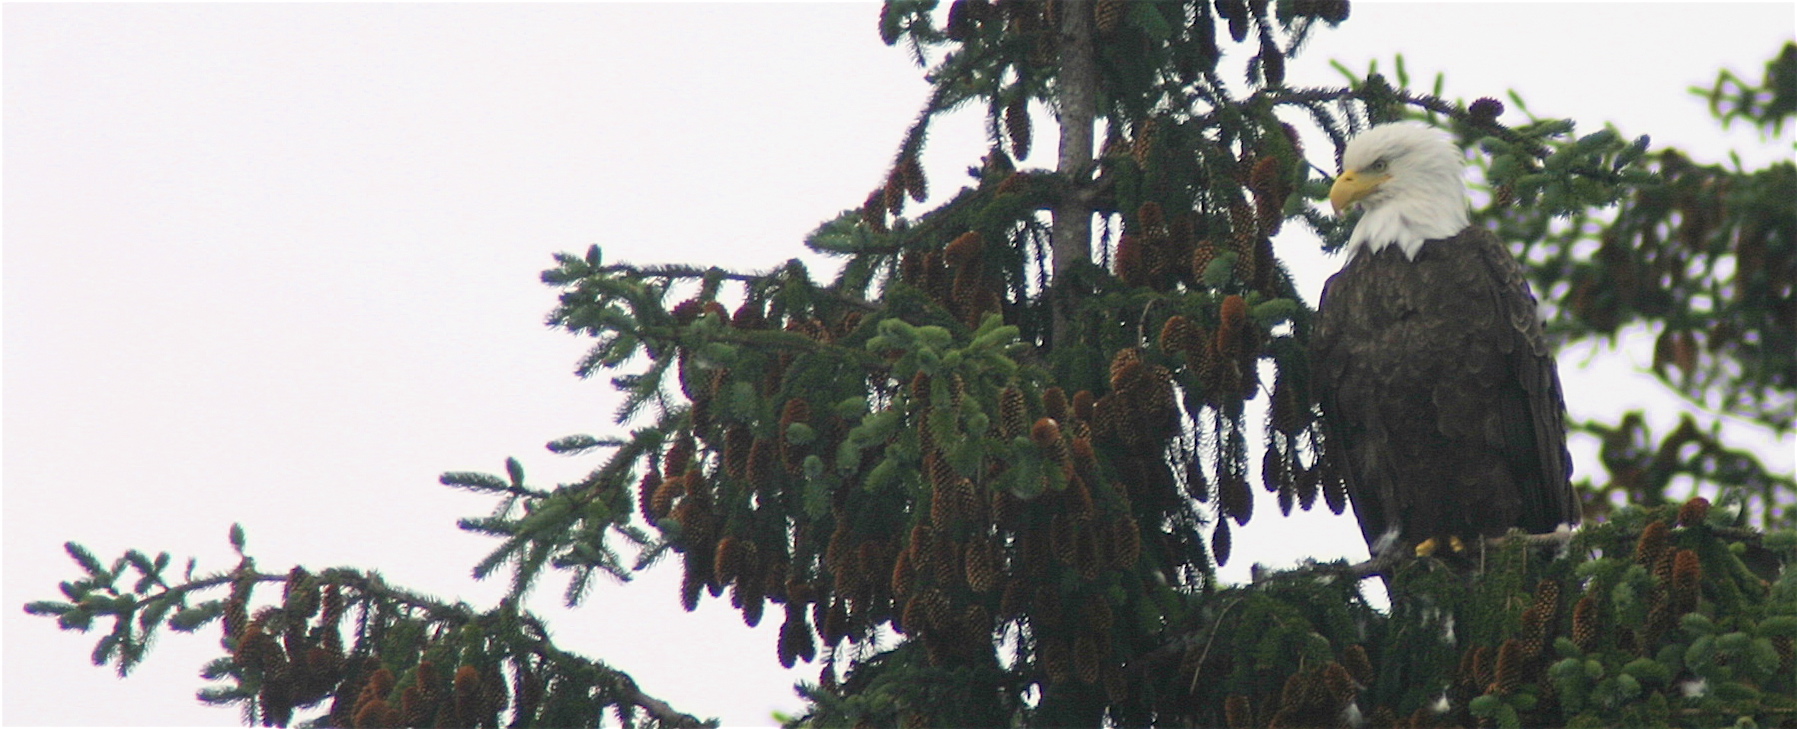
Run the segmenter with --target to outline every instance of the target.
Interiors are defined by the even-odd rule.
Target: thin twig
[[[1227,605],[1219,612],[1212,628],[1211,634],[1204,646],[1194,667],[1194,674],[1187,693],[1195,693],[1198,680],[1201,675],[1204,662],[1207,658],[1215,638],[1222,626],[1224,616],[1234,607],[1243,600],[1239,598]]]

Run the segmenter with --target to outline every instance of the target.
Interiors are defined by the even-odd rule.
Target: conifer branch
[[[563,663],[571,663],[591,668],[613,688],[611,695],[622,701],[646,710],[663,727],[675,729],[693,729],[719,726],[718,720],[701,720],[689,714],[679,711],[666,702],[642,692],[633,678],[624,672],[613,669],[600,662],[561,650],[549,640],[547,627],[534,615],[522,613],[517,617],[531,629],[526,638],[533,651],[547,660]]]
[[[1518,133],[1514,130],[1496,123],[1476,120],[1467,109],[1445,99],[1429,94],[1413,92],[1407,89],[1394,89],[1389,99],[1405,105],[1413,106],[1469,124],[1477,124],[1480,131],[1509,143],[1527,146],[1536,157],[1546,157],[1550,152],[1535,139]],[[1254,94],[1272,106],[1293,105],[1309,108],[1319,104],[1348,100],[1370,101],[1369,96],[1378,96],[1362,89],[1346,88],[1315,88],[1283,89],[1260,91]],[[1205,120],[1213,118],[1215,113],[1199,117]]]
[[[670,280],[681,279],[700,280],[711,278],[748,283],[760,283],[778,275],[785,268],[785,264],[773,271],[758,273],[746,273],[714,267],[703,267],[687,264],[673,264],[639,267],[629,264],[612,264],[601,269],[605,274],[618,274],[630,278],[660,278]],[[816,292],[842,304],[866,311],[878,311],[879,305],[861,298],[842,294],[826,287],[817,287]]]
[[[364,604],[363,630],[370,630],[368,623],[408,618],[437,625],[441,634],[452,634],[467,626],[477,626],[499,643],[520,646],[563,675],[588,677],[608,700],[639,707],[664,727],[690,728],[718,726],[716,721],[703,721],[641,691],[631,676],[596,660],[563,651],[551,641],[548,630],[537,616],[518,610],[512,600],[504,600],[494,609],[478,613],[465,602],[449,602],[388,584],[378,573],[338,567],[305,577],[308,590],[344,589],[347,593],[340,604]],[[241,660],[251,660],[242,644],[230,642],[245,640],[243,617],[232,619],[232,610],[247,611],[247,604],[232,608],[213,601],[194,608],[185,607],[188,596],[213,588],[232,586],[233,601],[242,601],[255,583],[282,583],[295,590],[295,574],[305,575],[300,569],[278,574],[258,571],[248,557],[235,569],[191,579],[153,591],[121,593],[107,584],[79,604],[40,602],[26,606],[29,613],[61,618],[81,610],[143,624],[135,642],[147,644],[160,624],[189,633],[223,615],[227,633],[227,647],[235,645],[229,676],[243,682],[258,674],[245,674]],[[96,655],[116,656],[123,666],[133,662],[136,648],[121,645],[119,650]],[[158,605],[177,608],[164,619],[131,620],[142,611],[162,616]],[[84,630],[92,617],[64,621],[64,630]],[[293,610],[293,596],[284,594],[280,610]],[[334,687],[325,696],[344,690],[348,683]],[[118,641],[113,635],[101,639],[103,645]],[[317,609],[316,592],[310,609]],[[304,617],[308,608],[297,608]],[[226,689],[221,696],[239,689]]]

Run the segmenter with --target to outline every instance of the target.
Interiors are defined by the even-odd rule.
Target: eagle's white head
[[[1363,248],[1372,253],[1395,243],[1412,260],[1426,240],[1453,237],[1469,224],[1462,154],[1444,133],[1414,121],[1375,126],[1348,142],[1343,159],[1343,171],[1332,186],[1330,200],[1338,215],[1358,204],[1365,212],[1352,233],[1347,249],[1350,257]]]

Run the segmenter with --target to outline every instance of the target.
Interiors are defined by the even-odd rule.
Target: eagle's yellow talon
[[[1436,538],[1430,538],[1416,545],[1414,552],[1417,557],[1430,557],[1439,548],[1440,544]]]
[[[1466,551],[1467,547],[1464,541],[1458,536],[1451,536],[1449,544],[1454,553],[1463,553]]]

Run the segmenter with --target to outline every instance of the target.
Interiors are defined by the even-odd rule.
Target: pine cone
[[[999,602],[998,617],[1002,620],[1009,620],[1020,617],[1027,597],[1027,587],[1022,578],[1014,577],[1007,581]]]
[[[1049,388],[1043,392],[1043,404],[1045,415],[1057,421],[1063,421],[1068,420],[1068,401],[1064,390],[1057,386]]]
[[[752,628],[758,626],[765,609],[765,595],[760,588],[759,578],[745,576],[731,586],[731,605],[740,611],[745,625]]]
[[[1257,216],[1244,200],[1232,200],[1229,205],[1231,225],[1229,249],[1236,253],[1233,273],[1238,281],[1247,285],[1253,285],[1263,267],[1259,265],[1257,245],[1260,237]]]
[[[965,638],[971,642],[985,643],[990,641],[993,627],[990,613],[984,605],[979,603],[967,605],[961,616],[961,624]]]
[[[1313,465],[1309,468],[1296,468],[1293,474],[1293,486],[1300,508],[1305,511],[1309,511],[1315,502],[1320,490],[1320,473],[1321,469]]]
[[[935,551],[935,530],[926,522],[919,522],[913,526],[906,548],[909,554],[913,569],[921,573],[934,573],[932,561]]]
[[[1074,672],[1079,681],[1088,685],[1097,684],[1100,678],[1099,674],[1100,658],[1097,646],[1089,631],[1082,631],[1076,638],[1073,644],[1073,662]]]
[[[696,610],[700,592],[706,581],[706,575],[698,569],[693,553],[689,552],[683,557],[683,573],[681,589],[681,603],[685,611],[690,612]]]
[[[1300,402],[1303,398],[1296,392],[1284,367],[1279,367],[1268,413],[1274,429],[1290,438],[1295,438],[1308,424],[1308,403]]]
[[[894,563],[889,585],[889,589],[894,599],[903,599],[909,596],[912,584],[915,579],[915,572],[911,559],[911,553],[909,549],[900,551]]]
[[[870,193],[860,211],[861,222],[876,233],[884,233],[888,231],[885,222],[884,189],[876,189]]]
[[[1089,423],[1095,418],[1095,396],[1088,390],[1080,390],[1073,396],[1071,414],[1076,425],[1084,423]],[[1076,438],[1080,435],[1076,430]]]
[[[1220,324],[1217,336],[1217,349],[1219,356],[1230,359],[1238,357],[1244,344],[1244,334],[1248,326],[1247,307],[1244,299],[1238,295],[1230,295],[1225,298],[1220,306],[1219,313]]]
[[[1498,117],[1504,112],[1505,108],[1503,103],[1495,99],[1487,97],[1483,97],[1473,102],[1468,108],[1469,121],[1476,125],[1489,125],[1495,123]]]
[[[1098,0],[1095,7],[1095,24],[1099,33],[1103,35],[1110,35],[1116,31],[1121,21],[1126,4],[1125,0]]]
[[[734,536],[726,536],[719,540],[715,552],[713,564],[713,576],[719,583],[728,584],[735,581],[743,564],[745,553],[744,545]]]
[[[928,198],[927,180],[917,156],[913,153],[905,156],[900,164],[901,175],[905,189],[915,202],[922,203]]]
[[[1229,695],[1224,702],[1225,718],[1228,729],[1252,729],[1253,717],[1250,712],[1248,700],[1245,696],[1237,695]]]
[[[1051,519],[1049,533],[1049,543],[1053,553],[1058,560],[1064,564],[1071,566],[1076,564],[1077,556],[1077,532],[1075,522],[1065,514],[1056,513]]]
[[[1358,691],[1355,680],[1348,669],[1340,663],[1330,662],[1323,667],[1322,676],[1323,684],[1325,689],[1338,706],[1344,707],[1353,700]]]
[[[969,231],[960,235],[944,248],[943,257],[947,264],[953,267],[962,268],[978,264],[984,247],[983,238],[977,231]]]
[[[1588,652],[1595,648],[1599,634],[1598,615],[1598,606],[1592,595],[1588,593],[1581,598],[1574,608],[1571,640],[1581,651]]]
[[[936,584],[945,589],[951,589],[958,586],[963,579],[963,567],[962,543],[939,533],[933,544],[934,552],[930,561],[933,568]]]
[[[781,625],[777,642],[777,659],[783,667],[789,669],[794,666],[799,656],[799,639],[796,634],[802,629],[803,613],[799,611],[796,618],[793,609],[789,606],[786,619]],[[808,643],[810,639],[809,630],[804,629],[804,640]]]
[[[465,664],[458,668],[454,676],[452,695],[455,709],[456,723],[465,726],[475,726],[479,721],[481,682],[478,669],[471,665]]]
[[[1697,496],[1689,500],[1682,505],[1678,512],[1677,521],[1680,526],[1689,527],[1700,525],[1704,523],[1711,505],[1705,497]]]
[[[965,548],[965,577],[970,590],[976,593],[984,594],[992,590],[998,583],[1000,576],[992,544],[984,538],[972,538]]]
[[[849,616],[842,597],[838,596],[831,601],[823,625],[826,644],[833,646],[839,643],[845,638],[849,636],[850,626]]]
[[[1057,446],[1061,440],[1061,433],[1058,422],[1053,417],[1044,417],[1038,419],[1031,429],[1031,439],[1037,447],[1052,458],[1059,452]]]
[[[684,478],[672,478],[660,481],[650,501],[650,512],[654,517],[651,523],[669,515],[672,509],[674,499],[684,494]]]
[[[1157,131],[1157,120],[1152,117],[1141,122],[1136,129],[1132,145],[1131,154],[1138,167],[1146,167],[1155,143],[1155,135]]]
[[[1131,233],[1125,233],[1118,239],[1114,259],[1115,275],[1126,285],[1132,287],[1141,287],[1149,285],[1150,277],[1146,246],[1142,237]]]
[[[969,0],[955,0],[950,7],[944,30],[949,39],[958,42],[965,42],[977,31],[977,11],[969,10]]]
[[[895,165],[889,174],[882,191],[882,201],[886,211],[894,217],[902,214],[906,192],[902,170],[900,165]]]
[[[509,704],[509,696],[506,683],[497,663],[489,664],[482,672],[481,699],[481,709],[486,716],[493,716],[503,711]]]
[[[1216,0],[1215,5],[1218,14],[1227,21],[1232,39],[1236,42],[1242,42],[1247,36],[1250,18],[1246,0]]]
[[[652,464],[646,469],[638,488],[638,503],[641,514],[646,522],[651,526],[655,526],[658,522],[660,514],[655,510],[655,495],[662,484],[661,476],[657,468]]]
[[[1089,582],[1096,579],[1100,570],[1106,561],[1104,553],[1105,542],[1101,540],[1095,530],[1088,524],[1076,529],[1074,536],[1075,544],[1075,566],[1081,578]]]
[[[1376,675],[1364,647],[1358,644],[1351,644],[1344,649],[1341,659],[1341,663],[1357,683],[1364,686],[1372,683]]]
[[[1028,157],[1031,146],[1031,122],[1029,118],[1027,105],[1028,97],[1019,92],[1006,106],[1003,113],[1003,122],[1010,141],[1013,156],[1020,160]]]
[[[389,727],[398,726],[405,720],[398,710],[390,706],[384,699],[376,698],[367,702],[359,704],[354,714],[354,727]]]
[[[1670,592],[1672,605],[1675,612],[1680,615],[1696,610],[1699,595],[1699,584],[1702,578],[1701,564],[1696,553],[1688,549],[1679,549],[1674,559]]]
[[[1235,474],[1224,474],[1219,476],[1218,482],[1219,499],[1224,515],[1235,520],[1238,526],[1244,526],[1252,515],[1254,502],[1252,492],[1245,478]]]
[[[1265,86],[1273,87],[1283,85],[1285,73],[1285,59],[1283,55],[1272,41],[1270,36],[1263,36],[1258,57],[1260,64]]]
[[[676,438],[668,449],[663,460],[664,474],[668,479],[683,473],[690,467],[695,450],[694,440],[689,436],[682,436]]]
[[[1270,442],[1263,451],[1262,466],[1261,471],[1263,488],[1270,493],[1278,493],[1284,490],[1289,490],[1293,480],[1289,472],[1290,467],[1283,451]]]
[[[1523,646],[1515,638],[1503,642],[1498,652],[1495,673],[1495,693],[1501,696],[1512,695],[1521,683],[1524,664],[1527,660]]]
[[[952,611],[952,606],[948,598],[941,590],[931,588],[921,592],[917,599],[922,601],[921,609],[923,614],[925,632],[946,632],[953,629],[954,623],[954,615]]]
[[[1190,348],[1192,339],[1195,333],[1195,328],[1189,319],[1182,315],[1175,314],[1171,316],[1163,323],[1158,339],[1159,346],[1162,351],[1171,354],[1185,354]]]
[[[1039,661],[1051,684],[1066,683],[1072,676],[1071,658],[1067,644],[1064,640],[1055,636],[1038,637],[1037,648]]]
[[[1141,539],[1138,522],[1132,517],[1126,514],[1111,522],[1110,533],[1112,539],[1110,553],[1113,566],[1120,570],[1126,571],[1132,568],[1139,559],[1141,550]]]
[[[1202,282],[1206,271],[1217,256],[1217,248],[1209,239],[1198,241],[1193,247],[1189,263],[1192,281],[1197,282]]]
[[[1122,389],[1138,380],[1142,372],[1143,362],[1142,353],[1140,349],[1133,347],[1118,349],[1109,365],[1109,377],[1113,389]]]
[[[1014,386],[1006,386],[999,393],[1000,431],[1004,438],[1011,439],[1023,434],[1026,426],[1027,412],[1024,396],[1021,390]]]
[[[1776,675],[1791,676],[1794,667],[1797,667],[1797,645],[1791,636],[1778,635],[1770,639],[1780,659],[1780,663]]]
[[[1005,488],[990,489],[989,503],[991,522],[1000,529],[1007,530],[1015,528],[1018,509],[1020,505],[1017,499]]]
[[[1219,519],[1214,526],[1211,539],[1212,552],[1219,567],[1225,565],[1230,557],[1231,544],[1230,528],[1227,519]]]
[[[1550,579],[1539,580],[1535,596],[1534,607],[1540,610],[1547,625],[1551,625],[1557,613],[1561,591],[1561,587],[1558,582]]]
[[[1332,458],[1327,458],[1316,467],[1322,468],[1320,475],[1320,482],[1325,500],[1332,513],[1339,515],[1344,512],[1348,500],[1345,480],[1339,472],[1337,462]]]
[[[1635,563],[1652,568],[1659,562],[1662,554],[1667,547],[1669,538],[1667,525],[1661,521],[1655,521],[1648,524],[1644,529],[1637,543],[1634,558]]]

